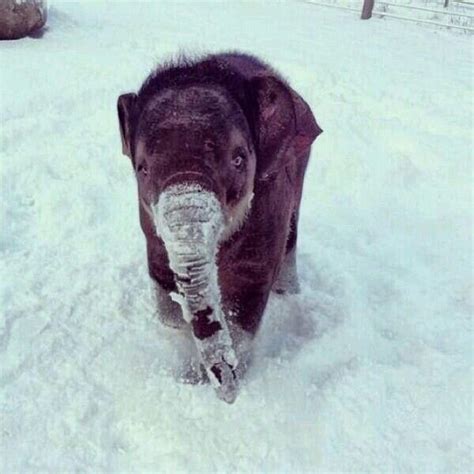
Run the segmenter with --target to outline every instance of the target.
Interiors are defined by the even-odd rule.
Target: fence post
[[[361,19],[370,19],[372,15],[372,11],[374,6],[374,0],[364,0],[361,17]]]
[[[444,2],[444,6],[445,8],[448,7],[449,1],[450,0],[445,0]]]

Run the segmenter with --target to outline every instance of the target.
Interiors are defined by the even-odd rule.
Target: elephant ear
[[[315,139],[322,131],[318,125],[311,110],[304,100],[293,90],[279,79],[270,75],[263,75],[252,78],[251,85],[257,107],[254,123],[257,146],[257,174],[259,178],[265,179],[274,174],[307,151]]]
[[[127,93],[119,96],[117,103],[117,107],[120,130],[122,145],[122,153],[132,159],[132,146],[131,142],[132,132],[132,123],[137,97],[136,93]]]

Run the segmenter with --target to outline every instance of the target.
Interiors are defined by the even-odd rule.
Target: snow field
[[[349,13],[300,4],[196,3],[85,3],[53,3],[44,38],[0,43],[1,266],[0,367],[0,472],[468,472],[472,465],[472,38],[395,22],[362,22]],[[299,240],[300,295],[272,296],[255,347],[255,361],[233,406],[217,400],[211,386],[194,386],[180,382],[194,350],[187,337],[158,325],[149,291],[144,242],[139,226],[134,178],[128,159],[122,156],[115,106],[118,94],[137,89],[154,64],[181,50],[196,52],[221,51],[235,48],[257,54],[279,69],[312,107],[324,133],[317,139],[306,181]]]

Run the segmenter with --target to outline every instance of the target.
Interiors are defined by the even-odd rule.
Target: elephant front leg
[[[168,327],[176,329],[183,329],[188,326],[183,317],[181,306],[170,298],[170,292],[165,290],[160,284],[153,280],[152,284],[157,308],[157,315],[161,323]]]
[[[253,342],[261,322],[269,295],[270,291],[270,284],[250,284],[234,289],[230,292],[226,292],[223,298],[225,311],[229,322],[230,332],[238,361],[240,361],[234,372],[237,382],[243,378],[253,359]]]

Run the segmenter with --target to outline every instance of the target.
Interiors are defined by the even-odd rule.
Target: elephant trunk
[[[194,338],[202,362],[219,397],[230,403],[234,401],[236,394],[236,385],[234,370],[238,363],[227,323],[222,309],[216,261],[219,239],[225,225],[225,220],[222,208],[216,196],[198,184],[175,184],[165,189],[153,211],[156,227],[166,247],[170,268],[174,272],[178,293],[171,297],[181,305],[184,319],[191,324]]]

